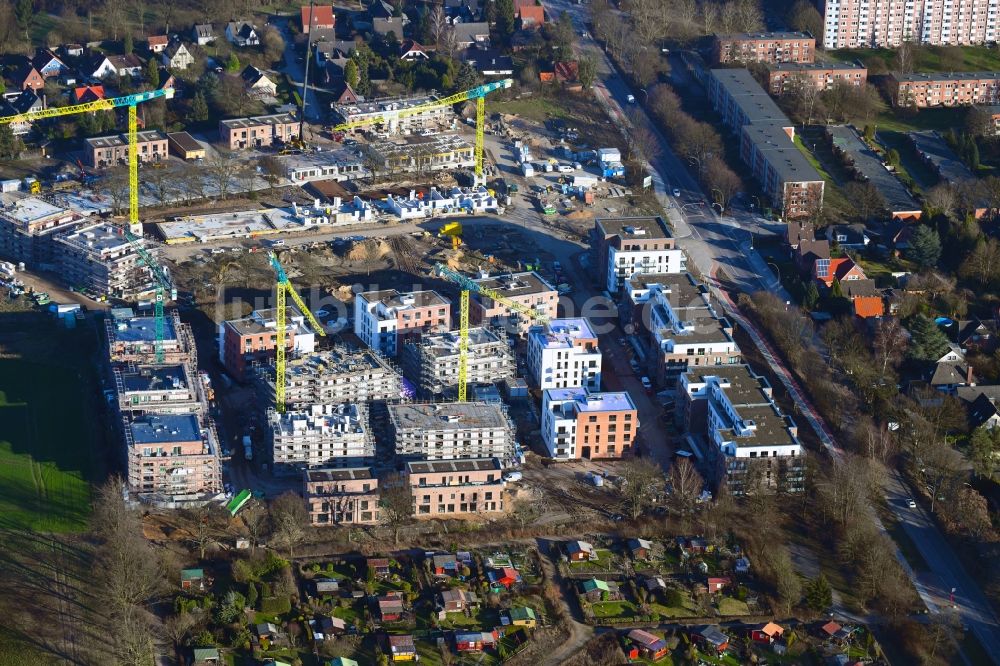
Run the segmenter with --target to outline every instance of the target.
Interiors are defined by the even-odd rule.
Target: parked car
[[[502,477],[504,481],[513,482],[521,481],[523,478],[522,472],[518,471],[509,471],[511,472],[504,473]]]
[[[650,379],[646,376],[642,376],[640,380],[644,388],[647,393],[652,393],[652,384]]]
[[[636,359],[632,358],[631,360],[630,358],[629,364],[634,373],[638,373],[640,370],[640,365]]]
[[[908,498],[906,501],[908,507],[911,508],[915,508],[918,506],[913,498]]]
[[[672,191],[673,196],[678,198],[682,195],[680,189],[675,187]]]

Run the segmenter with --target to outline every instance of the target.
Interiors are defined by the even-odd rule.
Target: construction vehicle
[[[438,234],[439,237],[451,237],[452,249],[456,249],[461,245],[462,225],[458,222],[449,222],[442,226]]]
[[[422,113],[434,109],[453,105],[470,100],[476,100],[476,117],[475,126],[476,130],[475,153],[475,175],[477,183],[482,182],[484,175],[483,165],[484,153],[485,107],[485,96],[497,90],[510,88],[514,83],[511,78],[485,84],[466,91],[460,92],[429,103],[407,108],[386,112],[380,115],[340,124],[331,128],[334,133],[348,131],[359,127],[383,124],[388,126],[394,120]]]
[[[136,105],[158,99],[172,99],[175,91],[172,87],[113,98],[102,99],[70,106],[45,108],[9,116],[0,117],[0,124],[27,122],[82,113],[126,107],[128,111],[129,214],[127,226],[124,230],[124,236],[139,255],[142,263],[149,267],[156,283],[155,324],[155,345],[157,362],[162,363],[164,359],[163,343],[165,331],[164,300],[169,293],[172,300],[176,298],[176,293],[166,273],[139,241],[132,231],[139,225],[138,147],[137,142],[138,125]],[[40,192],[41,186],[36,179],[30,186],[32,194]]]
[[[269,256],[270,264],[276,275],[276,315],[277,323],[275,393],[275,408],[278,413],[284,413],[286,409],[285,399],[286,387],[286,348],[285,344],[287,311],[286,310],[286,295],[290,295],[294,302],[313,327],[314,332],[321,337],[325,337],[326,333],[322,326],[316,319],[292,286],[274,251],[270,251]]]
[[[467,399],[468,349],[469,339],[469,293],[474,291],[490,298],[531,320],[541,323],[548,321],[547,316],[530,307],[508,299],[494,290],[479,284],[467,277],[439,263],[435,267],[435,274],[461,286],[460,311],[459,354],[458,401],[464,403]]]

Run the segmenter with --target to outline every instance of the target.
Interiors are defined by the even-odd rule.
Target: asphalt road
[[[631,122],[646,125],[660,141],[659,156],[651,165],[656,171],[657,192],[664,203],[678,239],[678,245],[687,251],[690,259],[705,276],[716,276],[721,271],[739,291],[751,292],[763,289],[776,293],[786,301],[791,300],[759,254],[751,249],[751,231],[759,230],[761,221],[749,211],[736,211],[721,218],[709,209],[690,204],[707,199],[669,144],[639,106],[627,103],[630,93],[641,101],[645,91],[632,91],[616,73],[602,49],[589,35],[586,6],[579,6],[568,0],[542,0],[551,17],[566,11],[571,15],[577,33],[588,33],[579,40],[580,50],[596,58],[599,81],[595,86],[597,96],[624,128]],[[1000,625],[987,600],[930,518],[920,509],[910,509],[904,500],[910,494],[898,475],[894,475],[886,489],[888,505],[917,547],[931,572],[930,576],[915,575],[902,561],[922,599],[932,613],[957,612],[963,622],[975,635],[995,663],[1000,663]],[[791,393],[801,411],[836,458],[839,450],[819,416],[797,391]],[[674,187],[681,190],[679,198],[668,196]],[[949,596],[955,590],[953,608]],[[675,71],[674,77],[685,75]]]

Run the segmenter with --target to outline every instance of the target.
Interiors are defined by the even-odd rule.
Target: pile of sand
[[[347,259],[353,261],[357,261],[369,259],[380,259],[390,254],[392,250],[388,243],[384,241],[368,240],[360,243],[355,243],[347,254]]]

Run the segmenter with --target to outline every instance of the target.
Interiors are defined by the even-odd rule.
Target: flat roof
[[[927,81],[938,82],[961,81],[992,80],[1000,80],[1000,71],[981,71],[979,72],[918,72],[904,74],[899,72],[892,72],[891,75],[894,80],[901,82],[912,82]]]
[[[3,208],[0,212],[4,217],[23,224],[27,224],[53,216],[70,213],[69,209],[54,205],[42,199],[35,197],[27,197],[15,201],[11,206]]]
[[[228,320],[224,323],[242,336],[272,332],[277,333],[277,311],[274,307],[269,309],[256,310],[246,317],[234,320]],[[291,319],[303,316],[295,304],[289,304],[286,308],[286,329],[297,327]],[[268,326],[271,322],[274,326]]]
[[[717,39],[740,40],[784,39],[815,39],[812,35],[806,32],[780,31],[774,31],[772,32],[764,31],[752,32],[719,34],[715,35]]]
[[[332,375],[348,375],[360,372],[368,372],[378,368],[382,368],[389,372],[395,373],[387,362],[376,355],[371,349],[351,350],[341,346],[302,355],[287,362],[287,372],[294,377]]]
[[[739,447],[753,447],[773,445],[792,445],[798,443],[797,438],[789,431],[790,423],[778,413],[775,406],[771,405],[764,406],[744,406],[738,408],[739,417],[745,424],[752,421],[754,425],[753,435],[745,437],[732,436],[732,441]]]
[[[79,245],[95,251],[111,250],[130,245],[129,241],[122,235],[121,228],[108,224],[99,223],[94,225],[76,229],[70,233],[64,234],[58,237],[58,241]]]
[[[187,378],[184,366],[180,364],[159,366],[146,365],[133,369],[120,371],[124,390],[128,392],[135,392],[188,389]]]
[[[363,147],[383,156],[387,157],[396,155],[409,154],[415,149],[433,156],[435,150],[439,154],[473,149],[472,145],[463,137],[457,134],[439,134],[430,136],[412,135],[406,135],[389,140],[384,140],[363,144]]]
[[[84,140],[86,144],[92,148],[106,148],[124,146],[128,145],[128,137],[122,134],[99,137],[92,137]],[[162,140],[166,140],[167,136],[158,130],[137,131],[137,142],[141,143]]]
[[[139,342],[152,343],[156,341],[156,328],[155,317],[149,316],[134,316],[129,318],[115,318],[113,327],[115,340],[121,342]],[[176,340],[173,317],[164,317],[164,340]]]
[[[365,292],[359,294],[370,303],[380,302],[389,309],[404,309],[437,305],[450,305],[450,301],[433,290],[424,290],[412,292],[401,292],[395,289]]]
[[[458,332],[449,331],[438,333],[423,334],[418,344],[431,348],[432,353],[437,357],[455,355],[460,353],[460,337]],[[496,333],[485,327],[468,328],[468,342],[470,349],[477,346],[500,343],[500,338]]]
[[[706,300],[709,291],[704,286],[694,281],[693,275],[687,274],[683,276],[675,274],[656,274],[650,275],[636,274],[628,282],[637,283],[641,287],[649,288],[653,286],[661,287],[667,301],[674,310],[693,307],[701,309],[711,306]]]
[[[659,338],[672,341],[676,344],[727,342],[732,341],[732,337],[727,333],[723,326],[725,320],[717,318],[706,310],[703,314],[696,311],[686,313],[687,317],[681,316],[680,318],[684,323],[692,326],[693,330],[684,330],[678,331],[672,328],[664,327],[657,329],[656,333]],[[663,308],[660,304],[653,308]]]
[[[741,111],[750,123],[758,123],[762,122],[777,123],[787,127],[794,126],[780,109],[770,96],[760,85],[749,71],[743,68],[711,69],[712,77],[740,107]]]
[[[673,237],[671,232],[661,217],[657,216],[639,216],[633,217],[599,218],[595,221],[606,237],[616,235],[625,239],[645,238],[652,239],[667,239]]]
[[[628,392],[589,392],[584,388],[560,388],[558,389],[546,389],[545,393],[548,394],[550,400],[563,402],[572,401],[579,412],[600,412],[636,410],[635,405]]]
[[[479,458],[477,459],[467,459],[436,461],[420,461],[407,463],[407,469],[409,474],[460,472],[501,470],[500,460],[493,458]]]
[[[334,109],[346,117],[370,114],[385,114],[407,109],[424,104],[436,101],[438,96],[430,94],[419,94],[408,96],[383,98],[349,104],[336,104]]]
[[[324,468],[310,469],[305,471],[306,481],[311,482],[343,481],[352,480],[366,480],[375,479],[376,477],[372,469],[368,467],[359,467],[357,468]]]
[[[920,211],[921,208],[901,181],[892,173],[886,169],[881,159],[861,138],[855,129],[848,126],[840,125],[826,127],[835,147],[849,155],[856,170],[875,186],[891,212]]]
[[[136,418],[129,425],[135,444],[151,444],[174,443],[201,441],[200,428],[197,416],[193,414],[174,415],[160,414],[148,414]]]
[[[440,403],[393,404],[389,406],[390,421],[397,430],[422,430],[426,431],[505,428],[508,423],[500,405],[483,402],[446,402]]]
[[[742,131],[746,137],[765,158],[772,169],[776,172],[783,183],[794,182],[824,182],[822,177],[788,136],[780,124],[751,124],[742,126]]]
[[[729,385],[722,389],[728,399],[735,407],[754,405],[766,405],[772,402],[765,392],[770,386],[766,378],[755,374],[751,367],[745,363],[741,365],[727,365],[690,367],[685,374],[688,378],[688,383],[705,384],[711,377]]]
[[[498,292],[505,297],[514,297],[539,293],[551,292],[555,291],[554,287],[534,271],[529,272],[511,273],[477,279],[473,281],[480,285]]]
[[[572,341],[578,339],[598,339],[587,318],[562,318],[549,320],[542,330],[534,329],[531,334],[542,339],[543,346],[547,348],[556,347],[567,347],[572,346]]]
[[[299,122],[291,114],[285,113],[268,115],[219,120],[219,123],[231,129],[244,129],[266,125],[291,124]]]
[[[922,156],[933,164],[941,180],[952,183],[958,183],[973,180],[975,177],[965,164],[961,162],[938,131],[926,130],[928,131],[914,131],[907,133],[917,150]]]

